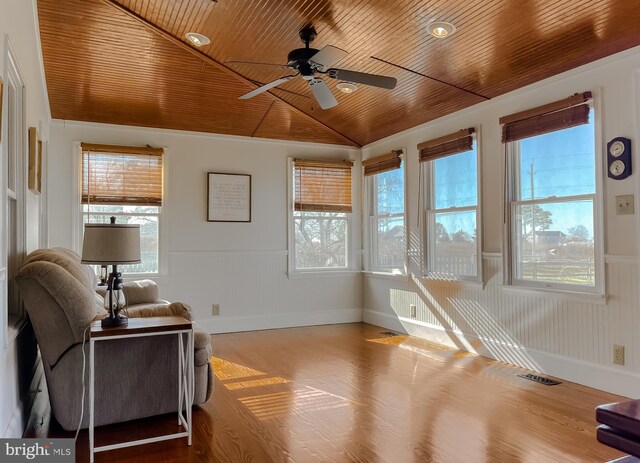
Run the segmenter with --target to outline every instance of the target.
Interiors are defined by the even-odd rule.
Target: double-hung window
[[[404,170],[402,160],[402,150],[396,150],[389,153],[363,161],[365,181],[365,188],[367,192],[368,236],[369,243],[368,264],[367,269],[371,271],[401,274],[405,273],[406,263],[406,257]]]
[[[602,292],[601,257],[601,237],[598,229],[599,215],[595,131],[590,91],[545,106],[502,118],[503,140],[507,148],[508,239],[507,282],[514,285],[592,292]]]
[[[291,168],[292,188],[290,218],[291,235],[290,252],[290,268],[294,271],[335,270],[346,270],[352,266],[349,258],[352,208],[352,161],[338,161],[294,159]]]
[[[110,217],[115,215],[117,223],[140,224],[141,264],[127,266],[126,270],[127,274],[159,274],[161,268],[160,255],[160,224],[163,184],[163,150],[154,148],[101,145],[82,143],[82,223],[109,223]]]
[[[475,129],[469,128],[443,137],[422,143],[418,146],[424,176],[425,206],[425,231],[424,246],[426,274],[431,277],[438,278],[480,281],[482,277],[481,272],[481,252],[479,198],[479,156],[477,147]]]

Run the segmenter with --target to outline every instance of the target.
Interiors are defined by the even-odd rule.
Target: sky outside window
[[[588,124],[521,140],[520,145],[521,160],[520,165],[520,200],[526,200],[589,194],[595,194],[595,150],[593,110]],[[552,213],[548,230],[558,230],[566,233],[577,224],[587,227],[590,237],[593,238],[593,216],[592,205],[585,203],[564,203],[549,207]]]

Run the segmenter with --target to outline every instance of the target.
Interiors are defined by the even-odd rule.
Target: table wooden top
[[[192,322],[180,316],[167,316],[163,317],[129,318],[128,322],[128,326],[106,327],[101,327],[101,321],[97,321],[91,324],[90,337],[94,338],[98,338],[146,333],[168,332],[182,330],[188,330],[192,328]]]

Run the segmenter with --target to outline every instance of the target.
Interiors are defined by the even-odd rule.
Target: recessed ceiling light
[[[350,94],[356,91],[358,87],[355,83],[344,81],[340,81],[336,86],[338,89],[344,93]]]
[[[427,27],[428,32],[433,36],[437,38],[445,38],[451,36],[456,31],[456,27],[452,24],[447,22],[441,21],[435,21],[430,23]]]
[[[194,32],[189,32],[185,34],[185,36],[191,43],[199,47],[206,45],[207,45],[211,42],[209,38],[202,34]]]

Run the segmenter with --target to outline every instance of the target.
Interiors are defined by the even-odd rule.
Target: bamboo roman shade
[[[348,213],[352,212],[352,183],[351,172],[353,161],[334,161],[294,159],[294,180],[295,184],[294,199],[294,207],[296,211],[321,212],[337,212]]]
[[[592,92],[585,92],[575,94],[565,99],[500,118],[499,122],[502,126],[502,142],[505,143],[581,125],[588,123],[590,110],[588,102],[592,99]]]
[[[402,161],[402,150],[392,150],[391,152],[386,154],[369,159],[362,162],[364,174],[366,176],[377,174],[400,168]]]
[[[476,132],[474,128],[467,128],[451,134],[418,144],[420,162],[424,162],[433,160],[455,154],[470,151],[473,147],[473,134]]]
[[[162,193],[163,149],[146,147],[135,147],[91,144],[82,143],[82,204],[96,203],[118,205],[127,205],[160,206],[162,202]]]

